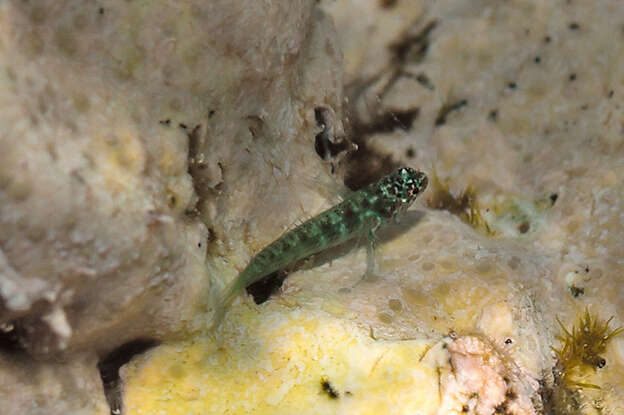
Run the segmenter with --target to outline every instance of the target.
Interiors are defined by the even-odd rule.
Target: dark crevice
[[[582,415],[581,406],[581,398],[578,390],[569,388],[565,384],[561,378],[561,367],[555,365],[552,370],[553,376],[553,384],[551,385],[543,378],[539,382],[540,387],[538,393],[541,398],[542,412],[545,415]]]
[[[253,140],[256,140],[261,138],[266,137],[266,126],[264,121],[262,117],[257,115],[250,115],[244,118],[248,124],[248,129],[251,135]]]
[[[358,145],[358,150],[348,157],[348,167],[344,181],[345,185],[352,190],[357,190],[372,183],[377,181],[384,176],[399,168],[401,164],[397,162],[389,155],[384,155],[373,150],[364,143]]]
[[[315,150],[321,159],[326,160],[337,157],[342,152],[350,150],[352,146],[345,138],[339,139],[335,138],[330,112],[327,108],[321,107],[316,107],[314,111],[317,125],[321,130],[315,137]]]
[[[461,100],[454,102],[451,104],[444,105],[439,111],[435,121],[435,126],[440,126],[445,124],[448,116],[451,112],[456,111],[467,105],[468,101],[465,99],[461,99]]]
[[[30,351],[37,350],[39,346],[43,346],[56,337],[49,325],[43,321],[40,316],[50,313],[50,303],[46,300],[39,299],[32,303],[27,314],[11,321],[0,323],[0,350],[11,354],[15,356],[22,355],[26,356]],[[0,316],[6,309],[1,300],[0,302]]]
[[[400,163],[396,162],[391,156],[382,154],[372,149],[367,142],[368,137],[375,134],[392,132],[396,129],[407,130],[411,128],[419,113],[419,108],[408,110],[388,111],[377,116],[369,123],[359,123],[355,122],[352,126],[352,132],[353,140],[357,146],[357,151],[350,153],[347,158],[348,169],[346,171],[344,182],[351,190],[356,190],[376,181],[400,167]]]
[[[188,135],[189,142],[188,149],[188,171],[191,175],[196,174],[198,170],[202,170],[206,167],[201,157],[199,157],[200,153],[201,143],[202,145],[200,132],[201,126],[197,125]]]
[[[357,146],[357,150],[348,154],[346,161],[348,166],[345,175],[344,184],[352,190],[356,190],[376,181],[400,167],[400,163],[394,161],[391,156],[382,154],[372,149],[367,143],[368,137],[375,134],[388,133],[398,129],[409,130],[420,113],[419,107],[405,110],[389,110],[379,114],[367,123],[359,122],[355,116],[351,128],[351,134],[353,141]]]
[[[205,138],[201,124],[197,124],[191,129],[186,129],[188,138],[188,166],[187,170],[192,179],[193,186],[197,197],[194,206],[188,208],[185,213],[191,217],[195,217],[199,215],[199,211],[198,206],[202,206],[204,200],[206,196],[212,194],[213,190],[207,180],[205,170],[208,166],[202,150],[204,148]],[[223,170],[221,164],[218,166]]]
[[[125,364],[129,362],[133,357],[144,352],[158,344],[158,342],[152,339],[137,339],[120,346],[101,359],[97,365],[102,381],[106,398],[112,414],[119,415],[122,409],[121,380],[119,373],[119,369]]]
[[[493,121],[491,122],[496,122],[498,118],[498,110],[496,109],[494,109],[490,111],[488,115],[488,120]]]
[[[434,28],[437,26],[437,21],[431,21],[424,26],[420,31],[414,34],[404,34],[400,40],[391,44],[390,49],[394,55],[396,63],[402,66],[407,61],[414,63],[421,62],[425,57],[428,50],[430,41],[429,37]]]
[[[281,287],[288,274],[286,271],[277,271],[253,283],[246,287],[247,293],[252,296],[253,299],[256,304],[261,304],[268,300],[270,296],[277,292]]]
[[[401,34],[398,39],[388,47],[394,56],[388,70],[391,75],[384,81],[385,77],[378,75],[366,80],[359,80],[347,86],[346,91],[351,106],[347,109],[349,122],[349,135],[357,146],[357,151],[348,154],[346,161],[347,167],[345,174],[345,185],[351,189],[356,190],[376,181],[390,173],[401,165],[389,155],[380,153],[370,147],[367,143],[369,137],[375,134],[388,133],[397,129],[410,130],[420,113],[420,107],[397,110],[392,109],[372,110],[372,117],[370,121],[363,122],[355,109],[355,103],[360,102],[368,90],[381,80],[383,84],[377,90],[378,102],[383,102],[385,94],[395,86],[397,81],[405,77],[415,79],[419,84],[428,89],[433,89],[434,85],[423,72],[416,75],[406,72],[404,68],[407,63],[417,63],[425,59],[430,43],[430,35],[437,25],[437,21],[431,21],[422,26],[415,34],[411,28]]]
[[[328,396],[331,400],[339,399],[340,395],[339,393],[332,384],[326,377],[322,377],[320,382],[321,390],[322,392]]]
[[[582,287],[578,287],[575,285],[570,285],[569,288],[571,295],[575,298],[577,298],[584,295],[585,293],[585,289]]]
[[[204,171],[208,166],[202,150],[205,146],[206,133],[204,134],[205,128],[202,128],[202,124],[197,124],[191,128],[188,124],[178,123],[179,127],[185,131],[188,137],[188,153],[187,157],[188,163],[187,171],[191,177],[197,199],[195,205],[186,211],[186,214],[190,216],[197,216],[199,213],[197,206],[201,206],[204,198],[212,190],[206,180]],[[215,110],[210,109],[207,113],[207,119],[211,119],[215,114]],[[167,125],[171,124],[171,119],[164,119],[160,124]],[[219,165],[220,169],[223,166]]]
[[[4,352],[12,354],[24,352],[24,347],[21,341],[20,336],[19,329],[12,323],[7,323],[5,324],[0,324],[0,352]]]
[[[434,90],[436,88],[435,87],[427,75],[423,73],[421,73],[415,76],[416,81],[424,87],[430,90]]]

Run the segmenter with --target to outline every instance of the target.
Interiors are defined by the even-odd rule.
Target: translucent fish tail
[[[214,312],[213,319],[213,323],[210,329],[212,331],[216,330],[221,323],[225,315],[227,309],[236,297],[241,292],[241,279],[240,276],[225,286],[216,282],[214,277],[212,280],[214,284],[214,289],[210,291],[213,296]]]

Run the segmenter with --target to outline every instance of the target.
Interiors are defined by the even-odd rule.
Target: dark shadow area
[[[352,190],[357,190],[376,181],[402,166],[389,155],[378,153],[367,144],[368,137],[380,133],[387,133],[399,129],[407,131],[411,128],[420,111],[418,107],[410,110],[396,111],[389,111],[380,114],[369,123],[365,124],[354,121],[352,127],[353,142],[357,145],[357,150],[351,153],[347,157],[348,168],[345,175],[344,182],[346,186]]]
[[[354,140],[358,146],[358,149],[347,157],[348,168],[345,175],[344,182],[347,187],[352,190],[357,190],[379,180],[382,177],[402,166],[389,155],[383,155],[376,152],[366,145],[366,141],[360,141]]]
[[[397,65],[401,66],[408,62],[413,63],[418,63],[423,61],[428,51],[431,40],[430,36],[433,30],[437,27],[438,22],[434,20],[433,21],[427,22],[420,30],[415,33],[404,32],[400,37],[400,38],[389,46],[390,51],[393,53],[395,62]]]
[[[277,292],[281,287],[288,274],[286,271],[277,271],[253,283],[246,287],[247,293],[252,296],[253,299],[256,304],[261,304],[268,300],[270,296]]]
[[[442,106],[439,111],[435,121],[435,126],[441,126],[446,124],[447,118],[452,112],[458,111],[462,108],[468,105],[468,100],[462,99],[455,102]]]
[[[554,384],[550,385],[544,378],[539,381],[540,387],[538,392],[541,398],[544,415],[582,415],[581,404],[581,397],[578,390],[574,390],[567,387],[561,380],[559,376],[560,369],[556,365],[553,369],[554,380]]]
[[[121,379],[119,373],[119,369],[136,355],[144,352],[158,344],[157,340],[149,339],[137,339],[120,346],[101,359],[97,365],[102,381],[106,398],[113,415],[120,415],[122,410]]]
[[[0,351],[12,354],[16,353],[20,353],[24,352],[24,348],[21,341],[18,328],[14,326],[14,324],[11,323],[0,326]]]
[[[316,123],[321,130],[315,137],[315,151],[322,160],[328,160],[336,157],[341,153],[350,149],[353,145],[344,137],[335,137],[334,132],[334,128],[329,110],[323,107],[316,107],[314,110]]]
[[[356,79],[344,87],[349,104],[345,108],[345,124],[349,131],[348,135],[357,146],[357,151],[351,153],[346,157],[347,167],[344,182],[351,190],[356,190],[376,181],[402,165],[389,154],[384,154],[367,145],[370,136],[392,132],[396,130],[411,130],[420,114],[420,107],[402,109],[394,108],[368,108],[371,118],[364,120],[355,107],[363,101],[367,103],[364,96],[370,91],[376,91],[378,103],[383,102],[385,94],[394,87],[397,81],[405,77],[413,79],[425,88],[432,90],[436,88],[425,73],[412,74],[404,68],[407,64],[421,63],[426,57],[431,40],[432,33],[439,23],[435,20],[426,22],[416,22],[400,35],[389,47],[393,56],[390,66],[378,74],[366,79]],[[437,122],[444,123],[448,114],[468,104],[465,100],[453,104],[442,111]],[[386,81],[384,73],[389,73]]]

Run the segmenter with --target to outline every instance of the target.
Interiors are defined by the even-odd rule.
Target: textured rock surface
[[[149,48],[151,42],[163,42],[137,30],[130,21],[138,6],[123,4],[102,9],[79,2],[37,3],[4,2],[2,6],[2,61],[0,102],[3,130],[0,142],[2,189],[0,197],[2,319],[22,327],[23,344],[36,353],[50,353],[67,347],[109,349],[138,335],[157,336],[180,327],[190,316],[187,302],[170,301],[173,297],[191,299],[193,291],[208,291],[202,271],[203,254],[207,231],[198,221],[187,221],[184,212],[193,207],[193,183],[187,172],[188,136],[179,128],[165,128],[157,122],[174,99],[167,96],[164,68],[152,62],[163,57],[158,50]]]
[[[103,415],[111,414],[102,392],[102,383],[96,367],[96,358],[86,356],[73,356],[71,361],[50,363],[34,362],[25,356],[10,356],[0,355],[0,399],[2,403],[1,414],[11,414],[46,415],[50,414]]]
[[[83,352],[91,356],[94,374],[96,360],[123,343],[137,339],[167,339],[211,325],[211,280],[204,263],[208,248],[243,264],[251,252],[281,232],[283,226],[301,216],[301,203],[309,204],[305,193],[294,193],[282,184],[298,173],[322,164],[314,150],[314,136],[325,127],[318,125],[315,109],[324,115],[322,124],[339,130],[342,77],[341,57],[332,25],[310,0],[261,2],[105,2],[62,1],[53,3],[10,1],[0,2],[0,205],[0,327],[2,399],[18,394],[21,387],[47,398],[40,405],[51,413],[67,413],[100,387],[77,389],[74,398],[51,391],[47,382],[17,383],[11,379],[41,370],[52,380],[67,384],[84,369],[70,357]],[[27,363],[6,368],[18,349],[55,361],[60,353],[71,362],[67,366]],[[324,200],[312,190],[307,198],[317,203]],[[16,399],[15,409],[28,402]],[[67,407],[54,402],[67,398]],[[271,217],[263,222],[248,218]],[[103,400],[102,390],[93,400]]]
[[[330,2],[323,5],[335,19],[344,54],[351,131],[363,154],[352,157],[352,183],[371,174],[360,167],[379,172],[395,163],[421,168],[440,179],[400,224],[381,232],[379,280],[359,283],[366,266],[364,251],[350,248],[320,256],[303,270],[289,276],[280,295],[259,307],[246,300],[235,304],[219,335],[221,348],[211,353],[213,344],[194,341],[155,351],[127,367],[127,410],[132,414],[159,409],[184,412],[198,407],[220,408],[237,399],[233,412],[362,413],[369,407],[385,413],[391,409],[369,405],[368,396],[392,406],[393,413],[409,413],[417,408],[423,413],[524,413],[616,414],[624,410],[623,337],[613,338],[602,355],[607,365],[577,372],[575,381],[598,385],[601,389],[561,383],[553,350],[562,332],[556,317],[569,329],[586,306],[614,328],[624,324],[623,208],[624,138],[622,131],[623,34],[624,8],[617,2],[568,2],[564,3],[461,1],[414,2],[400,1]],[[374,365],[369,353],[384,362],[383,347],[389,345],[416,354],[394,362],[403,369],[404,378],[391,370],[384,385],[357,373],[368,373]],[[475,200],[472,220],[435,208],[447,185],[452,195],[468,192]],[[420,358],[426,348],[434,349],[449,332],[455,340],[448,345],[450,364],[440,357],[439,366],[448,370],[430,372]],[[246,379],[244,386],[229,383],[227,365],[222,373],[214,367],[226,356],[238,378]],[[392,395],[403,386],[424,391],[414,395]],[[171,360],[179,380],[164,375]],[[335,318],[345,322],[337,333],[321,334],[335,329]],[[423,385],[413,383],[422,376],[428,379]],[[323,375],[335,383],[324,386]],[[439,392],[435,402],[424,399]]]
[[[253,3],[190,3],[180,6],[164,2],[152,5],[112,3],[104,7],[68,1],[52,5],[5,2],[2,7],[2,90],[0,96],[4,129],[1,138],[1,286],[2,321],[18,320],[28,329],[23,343],[38,351],[95,344],[104,349],[140,335],[157,337],[183,327],[208,296],[208,279],[203,264],[208,238],[227,251],[223,243],[241,240],[243,234],[257,235],[275,224],[270,221],[250,231],[246,217],[275,211],[268,201],[278,199],[291,216],[299,199],[265,185],[276,186],[274,177],[290,176],[295,164],[298,170],[319,162],[317,157],[301,161],[303,151],[314,154],[315,106],[339,107],[341,70],[329,23],[308,2],[259,5]],[[305,141],[310,147],[299,146],[274,148],[275,142]],[[199,320],[194,327],[207,325]]]
[[[603,2],[345,1],[321,4],[337,23],[338,35],[314,1],[263,2],[56,2],[51,4],[11,1],[0,2],[0,215],[0,330],[0,399],[14,399],[14,412],[97,413],[105,410],[95,357],[137,337],[172,341],[175,335],[196,333],[190,340],[164,344],[124,368],[124,409],[130,414],[165,412],[344,413],[512,413],[618,414],[624,410],[624,338],[614,338],[601,356],[606,363],[577,374],[576,381],[600,385],[600,389],[561,384],[552,347],[558,345],[557,316],[569,329],[585,306],[613,326],[624,325],[623,121],[624,8],[616,0]],[[365,251],[352,245],[320,256],[290,275],[281,293],[258,307],[248,298],[237,300],[217,334],[217,344],[196,332],[210,324],[213,287],[204,263],[207,257],[214,281],[233,279],[249,258],[297,220],[315,214],[328,202],[309,181],[325,174],[317,154],[319,141],[333,153],[343,148],[322,140],[341,135],[343,49],[349,128],[360,149],[347,162],[347,183],[359,184],[403,163],[440,177],[401,222],[380,232],[378,279],[361,283],[366,264]],[[473,205],[454,210],[440,201],[447,185],[452,195],[469,194]],[[54,360],[61,351],[73,358],[64,363],[32,363],[27,353]]]

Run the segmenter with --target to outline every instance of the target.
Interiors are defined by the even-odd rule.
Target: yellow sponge
[[[270,302],[261,307],[262,313],[248,307],[234,307],[219,332],[217,343],[206,337],[158,347],[130,364],[123,372],[125,380],[124,401],[125,414],[169,414],[317,414],[348,413],[367,414],[433,414],[440,405],[437,379],[436,366],[422,358],[431,347],[427,342],[412,340],[392,342],[374,340],[366,329],[346,320],[335,318],[324,312],[297,308],[289,308]]]

